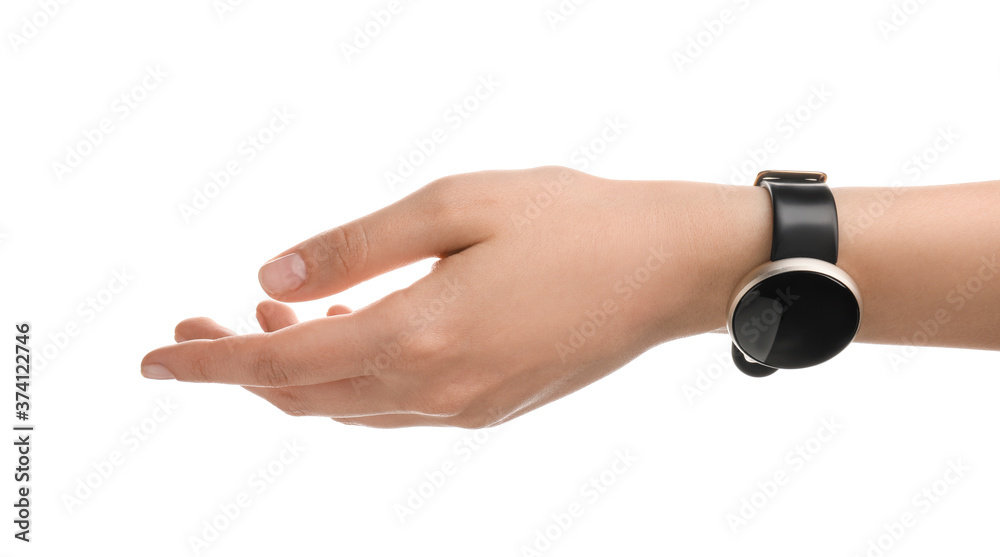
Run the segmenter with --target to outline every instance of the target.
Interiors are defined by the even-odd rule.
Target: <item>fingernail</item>
[[[285,294],[293,291],[303,284],[306,278],[306,266],[300,255],[296,253],[288,254],[262,266],[259,272],[259,280],[262,287],[271,294]]]
[[[151,379],[166,380],[175,378],[173,374],[164,366],[159,364],[147,364],[141,366],[141,374],[145,377]]]

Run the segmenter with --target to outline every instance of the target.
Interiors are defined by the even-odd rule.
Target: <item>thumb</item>
[[[261,286],[274,299],[289,302],[312,300],[338,293],[354,285],[394,269],[428,257],[448,255],[477,243],[487,236],[484,224],[477,221],[469,209],[471,198],[468,190],[462,187],[463,177],[450,177],[435,182],[380,210],[349,223],[336,227],[311,238],[278,255],[261,268],[258,275]]]

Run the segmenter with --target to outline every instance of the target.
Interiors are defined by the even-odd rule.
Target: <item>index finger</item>
[[[293,325],[275,332],[230,336],[213,340],[193,340],[153,350],[142,359],[141,372],[146,378],[161,379],[175,379],[186,382],[235,384],[247,386],[280,387],[317,384],[361,375],[365,372],[360,364],[373,341],[362,339],[361,323],[367,316],[358,312],[353,314],[326,317]]]

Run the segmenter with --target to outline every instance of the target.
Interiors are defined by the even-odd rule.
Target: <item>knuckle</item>
[[[212,362],[209,358],[202,356],[195,356],[189,363],[187,376],[184,381],[200,383],[211,382],[212,376]]]
[[[424,188],[424,194],[431,198],[439,200],[454,197],[458,189],[460,188],[463,181],[459,175],[451,175],[436,179],[428,184]]]
[[[450,334],[438,327],[428,327],[418,334],[414,335],[407,348],[408,353],[412,360],[419,362],[435,361],[439,361],[446,358],[454,343]]]
[[[290,385],[290,377],[288,369],[278,360],[270,349],[263,347],[256,351],[251,362],[251,376],[256,386],[271,387],[284,387]]]
[[[441,222],[453,222],[457,220],[465,213],[468,203],[463,200],[471,195],[469,181],[454,175],[437,179],[424,187],[422,192],[423,204],[428,218]]]
[[[333,228],[322,236],[318,252],[312,258],[315,265],[329,266],[334,272],[346,276],[352,276],[358,274],[363,274],[368,261],[370,247],[367,233],[363,224],[359,221],[355,221]],[[307,274],[313,270],[307,268]]]
[[[583,172],[572,168],[556,165],[546,165],[529,170],[539,178],[543,179],[559,181],[567,181],[584,176]]]
[[[556,176],[561,173],[572,171],[569,168],[557,165],[543,165],[529,169],[528,172],[536,175],[540,177],[549,177]]]
[[[578,184],[583,181],[589,176],[583,172],[575,169],[561,166],[544,166],[535,168],[526,171],[528,176],[526,182],[531,183],[536,192],[539,189],[557,195]]]
[[[447,384],[444,388],[431,389],[425,394],[418,396],[413,405],[414,410],[421,414],[434,417],[451,418],[461,415],[468,409],[471,399],[467,389],[458,387],[453,384]]]

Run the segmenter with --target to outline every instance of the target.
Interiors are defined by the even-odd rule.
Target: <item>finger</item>
[[[174,337],[176,342],[184,342],[188,340],[199,339],[207,339],[212,340],[234,335],[234,331],[220,325],[212,319],[205,317],[198,317],[182,320],[175,328]]]
[[[461,190],[441,182],[430,185],[374,213],[322,233],[279,254],[260,269],[258,278],[262,287],[272,298],[289,302],[310,300],[332,295],[370,278],[421,259],[456,252],[481,241],[488,234],[482,221],[460,207],[471,205],[455,199]],[[474,176],[461,179],[475,180]],[[447,184],[455,183],[453,177]]]
[[[287,305],[271,300],[266,300],[258,304],[256,311],[256,317],[262,329],[266,332],[273,332],[298,323],[298,319],[291,307]]]
[[[343,305],[334,305],[329,308],[326,314],[328,316],[342,315],[351,313],[353,311],[348,307]]]
[[[335,418],[378,415],[402,411],[397,395],[372,377],[356,377],[337,381],[312,385],[280,388],[244,387],[249,391],[266,400],[287,414],[294,416],[319,416]]]
[[[349,316],[327,317],[301,323],[270,333],[229,336],[212,340],[194,340],[156,349],[143,358],[141,365],[143,376],[155,379],[175,379],[191,382],[206,382],[271,387],[306,385],[335,381],[363,374],[363,362],[385,337],[372,308],[381,306],[377,303]]]

